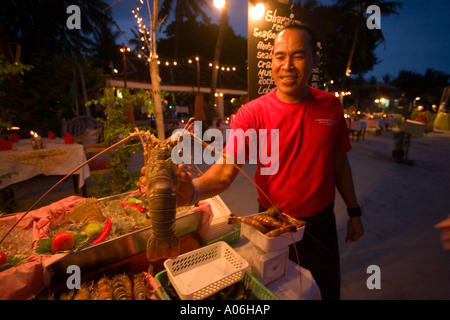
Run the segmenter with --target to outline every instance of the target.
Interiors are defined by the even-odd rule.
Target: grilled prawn
[[[112,288],[113,296],[114,300],[132,300],[132,283],[130,278],[125,274],[119,274],[114,277],[112,281]]]
[[[141,272],[137,274],[134,274],[133,279],[133,296],[134,300],[146,300],[146,291],[145,276],[143,272]]]
[[[100,278],[98,282],[97,283],[97,289],[98,299],[101,300],[113,300],[113,291],[111,285],[111,281],[105,276],[101,278]]]
[[[269,227],[268,229],[266,226],[259,222],[253,219],[236,215],[234,214],[230,214],[229,221],[228,219],[229,224],[240,223],[248,224],[249,225],[260,231],[261,233],[265,233],[269,231]]]
[[[254,216],[251,218],[270,228],[279,228],[286,225],[286,223],[282,221],[280,221],[274,217],[262,214],[258,214]]]

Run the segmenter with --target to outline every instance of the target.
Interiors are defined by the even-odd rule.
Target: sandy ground
[[[346,208],[341,198],[337,196],[335,208],[340,242],[342,273],[342,291],[341,298],[345,300],[437,300],[450,299],[450,251],[443,251],[440,242],[440,232],[432,227],[450,214],[450,132],[431,132],[422,137],[412,137],[408,159],[414,161],[413,165],[401,164],[394,161],[391,156],[394,143],[391,131],[383,131],[381,135],[376,136],[371,132],[366,133],[364,140],[352,141],[353,149],[349,154],[358,198],[364,211],[363,221],[365,229],[365,236],[355,243],[345,243],[346,223]],[[244,215],[257,213],[256,191],[251,182],[240,174],[231,187],[220,196],[233,213]],[[16,211],[26,210],[47,190],[61,178],[39,176],[17,185],[15,193],[18,200]],[[37,208],[74,194],[73,182],[69,178],[43,200]],[[366,282],[372,274],[371,266],[379,266],[381,285],[380,289],[368,289]],[[138,170],[142,164],[142,156],[137,154],[130,166],[130,170]],[[246,165],[244,170],[252,176],[255,170],[254,166]]]

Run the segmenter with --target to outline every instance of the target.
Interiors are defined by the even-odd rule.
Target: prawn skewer
[[[253,227],[262,233],[265,233],[269,231],[268,228],[261,223],[253,219],[236,215],[232,214],[230,214],[230,216],[229,221],[228,219],[229,224],[238,223],[244,223],[249,225]]]
[[[283,221],[287,221],[289,224],[293,225],[298,228],[302,227],[305,225],[305,221],[294,218],[283,212],[281,212],[280,215],[283,220]]]
[[[279,220],[274,217],[262,214],[258,214],[254,216],[253,215],[252,219],[257,221],[264,225],[269,227],[272,228],[279,228],[287,225],[288,224],[284,222]]]
[[[293,232],[297,229],[296,228],[294,225],[285,225],[278,228],[277,228],[265,233],[264,235],[268,237],[275,237],[287,232]]]

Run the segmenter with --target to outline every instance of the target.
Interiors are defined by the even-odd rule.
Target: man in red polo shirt
[[[348,132],[340,103],[332,94],[307,86],[312,70],[319,61],[315,53],[316,43],[314,31],[307,26],[289,25],[279,33],[274,41],[272,72],[277,88],[269,93],[249,102],[237,112],[224,152],[236,159],[248,159],[256,149],[257,155],[270,154],[271,162],[267,162],[257,159],[258,168],[254,180],[262,190],[258,190],[261,210],[267,209],[273,204],[279,204],[282,211],[306,222],[305,234],[302,240],[291,246],[290,259],[297,261],[295,251],[299,253],[301,265],[310,270],[320,289],[323,299],[340,299],[340,267],[336,225],[333,209],[336,187],[348,208],[349,219],[346,241],[357,241],[363,234],[361,215],[354,189],[351,170],[346,153],[351,149]],[[185,172],[180,175],[181,185],[178,189],[178,205],[194,204],[200,199],[206,199],[225,191],[233,182],[239,171],[234,165],[226,162],[213,164],[201,177],[191,179],[191,175]],[[256,140],[244,134],[250,132],[256,132]],[[236,162],[240,167],[244,163]],[[245,144],[237,142],[245,140]]]

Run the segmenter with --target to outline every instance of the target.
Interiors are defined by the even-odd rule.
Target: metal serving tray
[[[146,227],[104,242],[88,247],[76,252],[68,254],[50,265],[46,268],[50,275],[52,283],[65,283],[68,277],[67,268],[73,264],[79,267],[82,275],[90,274],[98,271],[120,261],[145,252],[148,239],[151,234],[151,227]],[[195,231],[200,227],[202,218],[202,210],[185,214],[176,218],[175,227],[176,232],[179,237]],[[130,193],[126,193],[109,197],[98,199],[106,202],[126,197]]]

